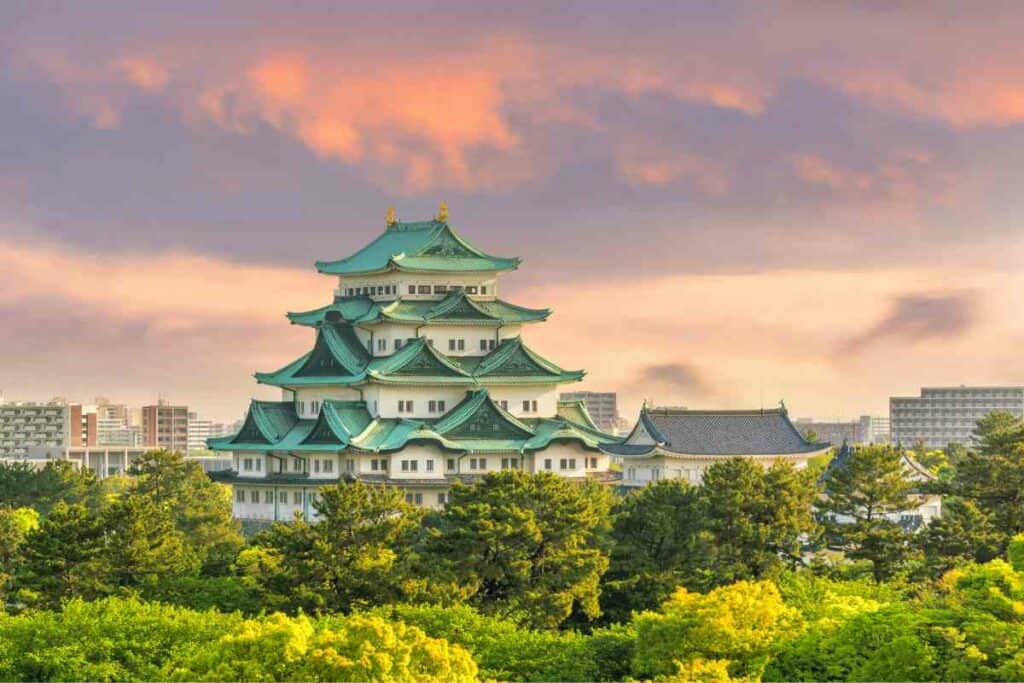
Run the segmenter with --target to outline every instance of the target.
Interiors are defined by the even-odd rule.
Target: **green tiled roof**
[[[438,420],[423,420],[392,418],[371,418],[364,402],[325,400],[319,417],[314,420],[299,420],[294,410],[284,409],[292,404],[253,401],[244,425],[237,436],[208,439],[208,447],[218,451],[296,452],[334,452],[348,449],[371,452],[394,452],[414,443],[430,443],[449,451],[468,453],[489,452],[525,452],[542,450],[553,443],[573,441],[590,450],[598,450],[600,445],[618,442],[616,438],[588,425],[575,423],[563,417],[520,420],[503,410],[490,396],[486,388],[469,391],[463,400]],[[280,413],[275,429],[282,434],[277,439],[254,440],[247,430],[254,413],[264,412],[268,405]]]
[[[394,270],[425,272],[489,272],[516,269],[521,261],[517,258],[495,257],[482,252],[460,236],[444,221],[428,221],[390,224],[383,234],[348,258],[335,261],[320,261],[316,263],[317,270],[322,273],[334,275],[359,275]]]
[[[455,357],[447,356],[431,346],[426,338],[418,337],[389,356],[371,358],[356,336],[351,325],[323,323],[319,326],[317,339],[312,351],[274,372],[255,374],[259,383],[284,387],[324,385],[351,385],[364,383],[457,385],[506,384],[541,384],[573,382],[582,379],[584,372],[564,370],[526,347],[519,336],[505,340],[484,357],[465,356]]]
[[[346,322],[363,325],[384,322],[415,325],[429,324],[488,324],[496,326],[508,324],[543,321],[551,314],[550,309],[533,309],[517,306],[501,300],[479,301],[469,297],[460,289],[452,292],[439,301],[407,301],[400,298],[389,302],[376,302],[367,296],[337,297],[333,304],[308,311],[287,313],[287,317],[294,324],[314,326],[326,320],[330,322]]]
[[[575,423],[584,425],[591,429],[600,430],[591,417],[583,399],[577,399],[575,400],[559,400],[557,406],[557,412],[558,416]]]

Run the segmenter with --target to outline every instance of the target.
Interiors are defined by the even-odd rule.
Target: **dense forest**
[[[903,475],[900,452],[884,445],[858,449],[840,473],[818,466],[804,471],[734,459],[713,465],[699,488],[670,479],[627,495],[545,474],[491,473],[472,486],[457,486],[441,511],[409,507],[396,489],[351,483],[323,488],[316,503],[322,521],[272,524],[246,537],[232,516],[228,491],[175,453],[152,452],[129,477],[98,480],[59,461],[37,471],[17,464],[0,468],[0,583],[6,608],[0,619],[0,678],[7,680],[626,680],[1024,680],[1024,425],[1007,414],[992,414],[977,424],[975,446],[917,455],[939,478],[928,486],[945,496],[943,516],[924,528],[908,528],[885,515],[910,508],[911,485]]]

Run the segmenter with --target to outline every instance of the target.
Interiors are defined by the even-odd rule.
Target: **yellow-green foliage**
[[[662,613],[645,612],[635,619],[637,638],[634,656],[634,674],[667,676],[679,673],[679,665],[701,661],[723,660],[729,663],[729,670],[734,675],[756,675],[764,665],[768,655],[784,641],[800,633],[801,621],[798,611],[785,605],[775,584],[767,581],[755,582],[741,581],[703,595],[680,589],[663,605]]]
[[[42,612],[0,617],[0,680],[141,680],[266,681],[289,680],[334,681],[476,681],[477,666],[467,650],[437,638],[431,638],[417,628],[375,616],[362,615],[317,621],[304,616],[289,617],[279,613],[257,619],[243,619],[240,615],[193,611],[130,599],[110,598],[89,603],[78,600],[68,603],[62,613]]]

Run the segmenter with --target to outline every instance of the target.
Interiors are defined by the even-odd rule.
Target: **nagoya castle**
[[[500,299],[499,275],[517,269],[521,259],[492,256],[472,245],[449,225],[446,205],[432,221],[400,222],[389,209],[384,232],[347,259],[316,262],[318,272],[338,279],[332,303],[314,310],[287,314],[292,323],[310,328],[314,338],[310,352],[274,371],[255,373],[258,383],[281,388],[281,401],[253,400],[238,434],[209,440],[210,449],[233,453],[234,469],[211,475],[233,486],[234,516],[245,519],[290,520],[300,511],[310,520],[316,516],[313,504],[318,487],[344,480],[401,487],[408,502],[427,507],[442,507],[454,482],[470,482],[489,472],[505,469],[549,472],[572,479],[608,476],[609,457],[599,447],[617,440],[597,428],[581,402],[558,402],[558,386],[582,380],[583,370],[566,370],[529,347],[521,337],[527,326],[547,320],[551,310],[522,307]]]

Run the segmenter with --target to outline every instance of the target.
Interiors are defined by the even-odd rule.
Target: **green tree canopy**
[[[816,536],[818,528],[812,513],[812,505],[818,493],[813,473],[797,471],[787,463],[777,463],[766,469],[756,462],[743,458],[733,458],[707,467],[698,495],[701,524],[709,539],[707,550],[706,585],[711,586],[730,583],[736,580],[762,578],[778,572],[785,564],[794,565],[800,562],[803,542]]]
[[[45,517],[56,504],[61,502],[72,504],[81,503],[93,506],[99,503],[96,474],[88,469],[78,470],[70,461],[58,460],[49,462],[40,469],[26,463],[0,463],[0,507],[31,507]]]
[[[887,517],[913,508],[910,497],[912,484],[907,477],[901,452],[887,445],[871,445],[850,451],[842,461],[836,460],[824,476],[824,496],[816,503],[825,523],[830,544],[838,546],[852,559],[865,559],[871,562],[873,576],[877,582],[887,578],[902,567],[911,554],[910,535],[898,524]]]
[[[322,488],[313,504],[319,518],[314,524],[303,520],[274,524],[255,538],[253,546],[240,555],[238,564],[272,607],[289,611],[349,611],[399,600],[403,594],[403,585],[411,576],[409,551],[414,542],[413,535],[419,530],[422,513],[406,504],[401,491],[392,487],[373,486],[355,481]]]
[[[134,478],[133,493],[148,497],[159,505],[168,505],[176,528],[183,534],[192,551],[198,559],[204,575],[219,575],[227,572],[244,543],[239,524],[232,516],[232,507],[229,488],[213,482],[198,463],[185,460],[180,453],[155,449],[133,464],[131,472]]]
[[[461,587],[470,603],[489,613],[507,615],[534,627],[553,627],[563,623],[575,610],[591,620],[599,615],[599,581],[608,564],[605,548],[611,499],[605,488],[591,484],[580,485],[550,473],[530,475],[517,470],[488,474],[473,486],[456,485],[451,491],[449,504],[429,521],[424,555],[426,565],[453,586]]]
[[[665,479],[653,483],[625,497],[615,508],[611,535],[613,542],[609,568],[602,585],[601,606],[606,618],[615,622],[627,622],[632,612],[654,609],[665,601],[679,585],[694,586],[707,557],[699,508],[699,489],[679,479]]]

